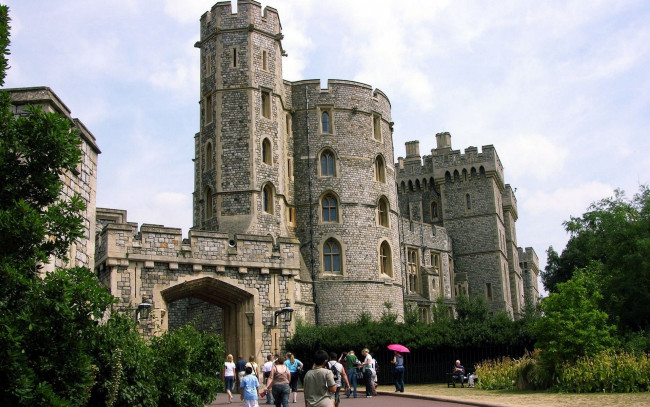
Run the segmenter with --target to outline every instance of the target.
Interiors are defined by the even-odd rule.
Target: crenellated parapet
[[[329,79],[326,88],[321,88],[321,81],[316,79],[291,82],[292,88],[293,106],[294,110],[302,110],[320,105],[330,105],[339,110],[344,110],[353,114],[367,115],[373,113],[380,114],[388,126],[392,128],[390,112],[391,106],[388,97],[380,89],[374,89],[370,85],[354,81]]]
[[[286,238],[275,239],[271,236],[230,234],[208,231],[190,230],[187,239],[183,239],[181,229],[149,224],[142,224],[139,229],[131,223],[107,223],[98,236],[97,244],[102,250],[98,251],[95,264],[109,266],[128,266],[130,262],[142,262],[144,268],[153,268],[155,263],[169,263],[169,270],[178,270],[179,265],[188,265],[197,272],[207,268],[218,272],[224,272],[229,267],[237,267],[240,274],[246,274],[249,269],[259,269],[261,274],[268,274],[272,269],[284,275],[297,275],[300,268],[298,254],[299,243],[296,239]]]
[[[464,150],[464,154],[459,150],[453,150],[449,147],[433,149],[431,157],[433,164],[435,181],[439,184],[447,182],[457,182],[469,180],[473,177],[479,176],[484,176],[493,177],[502,191],[504,187],[504,182],[503,167],[496,151],[493,145],[484,145],[479,153],[477,147],[469,147]]]
[[[277,10],[269,6],[262,9],[261,3],[253,0],[237,0],[237,13],[233,12],[231,1],[218,2],[210,10],[201,16],[201,43],[220,33],[244,29],[250,31],[255,31],[272,37],[278,40],[282,39],[280,19]]]

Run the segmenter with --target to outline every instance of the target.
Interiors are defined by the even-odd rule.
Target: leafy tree
[[[563,225],[571,235],[569,242],[560,256],[550,247],[549,252],[549,262],[542,276],[545,287],[551,292],[555,292],[558,283],[569,281],[575,269],[587,267],[591,261],[600,261],[603,266],[596,277],[603,296],[598,303],[600,308],[607,313],[622,331],[641,331],[650,329],[650,309],[647,305],[650,301],[650,261],[650,191],[647,186],[641,186],[639,192],[629,201],[623,191],[616,190],[614,196],[592,204],[587,212],[580,217],[573,217]]]
[[[548,368],[553,370],[563,362],[571,362],[582,356],[594,355],[616,344],[616,340],[612,335],[615,331],[615,327],[608,324],[607,314],[599,310],[597,303],[602,297],[597,286],[595,277],[599,272],[600,264],[592,263],[588,268],[578,270],[568,282],[558,284],[558,291],[551,294],[541,302],[541,309],[544,315],[535,323],[534,328],[537,339],[536,347],[541,350],[540,356]]]

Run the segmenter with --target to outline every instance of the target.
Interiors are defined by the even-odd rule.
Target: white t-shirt
[[[337,379],[335,375],[335,380],[337,387],[342,387],[342,374],[343,368],[342,364],[339,363],[335,361],[329,361],[328,364],[328,369],[332,370],[331,369],[332,366],[336,366],[335,367],[338,372],[338,377]]]
[[[226,362],[224,363],[225,367],[225,371],[224,376],[228,377],[230,376],[234,377],[235,375],[235,364],[232,362]]]
[[[262,372],[269,372],[272,370],[274,362],[272,361],[269,361],[265,362],[262,368]]]

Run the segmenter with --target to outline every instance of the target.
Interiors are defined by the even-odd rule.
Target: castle
[[[452,316],[457,296],[484,297],[491,312],[505,311],[515,318],[521,315],[526,301],[537,301],[538,259],[533,249],[517,247],[515,223],[518,217],[515,193],[504,181],[503,168],[494,146],[470,147],[463,152],[452,150],[450,133],[438,133],[432,153],[421,157],[417,140],[406,144],[406,157],[394,160],[391,106],[388,97],[379,90],[354,81],[330,80],[322,90],[320,80],[288,81],[282,79],[283,37],[278,11],[252,0],[239,0],[234,14],[230,2],[219,2],[201,17],[199,42],[201,83],[199,132],[195,135],[193,225],[186,239],[178,228],[128,222],[125,210],[96,208],[95,270],[125,310],[141,303],[153,304],[153,315],[139,322],[144,335],[152,335],[194,320],[200,327],[223,333],[229,353],[261,355],[280,350],[299,319],[307,323],[332,324],[356,319],[364,311],[376,318],[389,309],[401,320],[407,308],[416,310],[424,322],[431,322],[432,308],[440,299]]]

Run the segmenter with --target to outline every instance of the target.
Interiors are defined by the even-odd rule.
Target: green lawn
[[[406,385],[405,389],[407,393],[435,396],[443,398],[477,401],[504,406],[551,406],[555,407],[566,406],[618,406],[622,407],[639,406],[650,406],[650,393],[621,393],[564,394],[530,391],[504,391],[461,388],[447,388],[447,384],[432,384],[430,385]],[[379,386],[377,390],[389,392],[395,389],[391,386]]]

